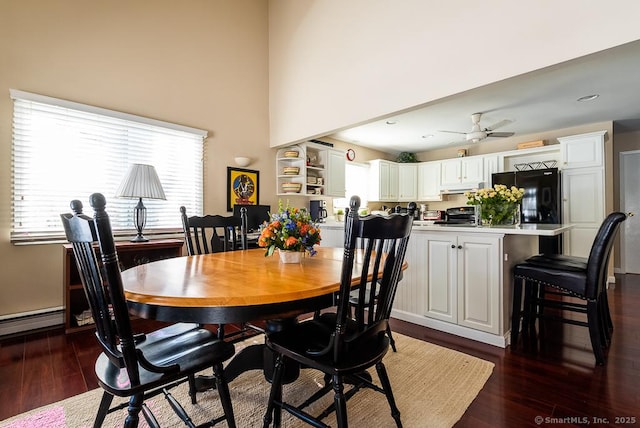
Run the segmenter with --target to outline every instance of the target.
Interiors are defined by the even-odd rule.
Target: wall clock
[[[352,149],[348,149],[346,152],[346,156],[347,160],[352,161],[355,159],[355,151]]]

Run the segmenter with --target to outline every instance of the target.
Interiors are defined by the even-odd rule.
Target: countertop
[[[433,224],[427,221],[414,221],[413,230],[418,231],[430,231],[464,233],[489,233],[511,235],[553,236],[558,235],[575,227],[570,224],[526,224],[507,226],[480,226],[460,224],[451,225],[437,224]],[[319,224],[321,230],[323,227],[332,228],[344,228],[344,222],[338,222],[333,220],[329,220]]]

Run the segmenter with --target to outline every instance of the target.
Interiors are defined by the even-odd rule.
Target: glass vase
[[[278,249],[279,256],[280,258],[280,262],[283,263],[288,264],[299,263],[301,262],[301,258],[303,253],[300,251],[290,251],[286,250]]]
[[[509,205],[487,207],[483,208],[480,204],[476,208],[477,224],[487,226],[501,226],[516,225],[520,223],[520,215],[519,204],[515,205],[507,204]]]

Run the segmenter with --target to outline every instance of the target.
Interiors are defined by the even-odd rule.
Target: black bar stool
[[[605,218],[595,238],[588,259],[561,255],[540,255],[532,257],[514,267],[514,289],[512,317],[511,346],[517,345],[521,320],[524,343],[536,337],[535,325],[536,319],[551,318],[562,322],[588,327],[594,355],[598,365],[605,364],[604,348],[608,347],[613,326],[609,312],[608,303],[606,294],[607,268],[614,240],[620,225],[626,218],[625,213],[613,212]],[[550,308],[583,313],[587,315],[587,322],[545,314],[545,308]],[[586,303],[568,301],[567,297],[579,298]],[[524,290],[524,308],[521,302]]]

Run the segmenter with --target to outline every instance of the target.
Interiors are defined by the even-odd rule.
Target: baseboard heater
[[[26,332],[32,330],[60,325],[64,324],[64,309],[61,305],[60,307],[47,308],[38,310],[12,314],[4,315],[0,315],[0,336],[3,336],[18,333]]]

